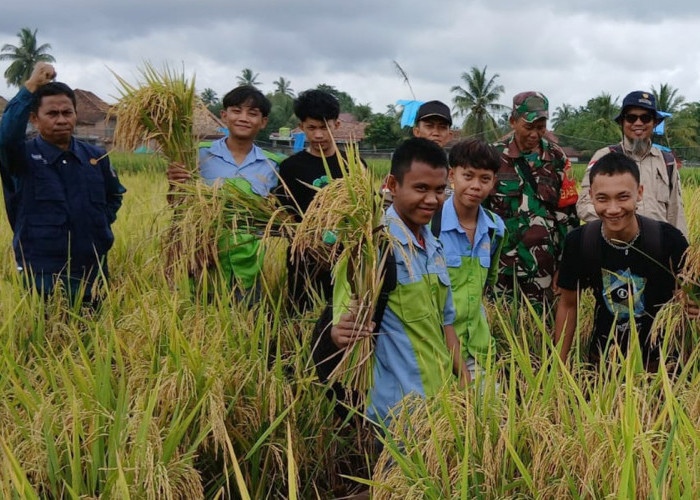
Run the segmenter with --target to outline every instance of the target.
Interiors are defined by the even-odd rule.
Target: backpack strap
[[[582,258],[582,275],[584,279],[581,288],[585,285],[593,285],[592,281],[600,279],[600,270],[602,262],[602,251],[601,230],[602,222],[599,218],[595,220],[587,223],[583,227],[580,242],[580,254]]]
[[[672,153],[667,151],[661,150],[661,152],[665,162],[668,176],[669,186],[669,195],[673,188],[673,182],[676,164],[675,158]]]
[[[433,216],[431,220],[430,225],[431,233],[437,238],[439,238],[441,231],[441,224],[442,212],[443,208],[441,205],[440,207]]]
[[[641,227],[642,237],[642,248],[645,253],[656,262],[663,264],[662,245],[661,222],[644,216],[639,215],[637,216]]]

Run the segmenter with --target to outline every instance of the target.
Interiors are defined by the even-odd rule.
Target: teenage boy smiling
[[[456,313],[454,326],[462,348],[462,354],[473,376],[477,364],[485,364],[489,354],[494,355],[495,342],[490,332],[482,302],[485,286],[495,284],[499,265],[499,257],[505,234],[505,224],[499,216],[481,206],[496,184],[496,173],[500,167],[500,155],[497,149],[480,140],[469,139],[452,146],[449,157],[450,165],[449,178],[455,193],[445,202],[440,219],[440,239],[444,247]]]
[[[633,316],[645,366],[652,371],[657,366],[659,357],[658,347],[652,346],[649,339],[651,324],[660,307],[672,297],[675,289],[675,275],[679,272],[683,254],[688,245],[683,233],[668,223],[649,219],[636,214],[637,206],[642,200],[644,189],[640,184],[640,173],[635,161],[620,153],[613,152],[601,157],[589,170],[590,184],[589,195],[599,220],[590,222],[568,234],[565,242],[558,281],[560,293],[555,322],[555,339],[558,343],[563,336],[561,355],[566,359],[572,343],[577,321],[578,292],[586,288],[593,288],[596,301],[595,315],[590,353],[591,360],[596,361],[612,341],[617,343],[626,352]]]
[[[447,159],[443,150],[435,143],[425,139],[414,138],[404,142],[394,152],[388,184],[393,196],[393,203],[386,213],[387,229],[395,239],[393,252],[396,269],[396,286],[389,294],[383,316],[379,320],[379,332],[375,342],[373,373],[374,384],[369,393],[367,413],[371,419],[385,421],[390,418],[392,408],[405,396],[412,393],[425,397],[434,394],[456,374],[469,381],[468,369],[461,357],[461,348],[453,326],[455,314],[442,244],[432,235],[427,225],[442,204],[447,183]],[[347,311],[350,297],[348,283],[344,276],[338,276],[334,287],[333,306],[334,320],[330,336],[337,349],[345,349],[359,336],[353,313]],[[368,327],[359,331],[360,336],[373,335]]]

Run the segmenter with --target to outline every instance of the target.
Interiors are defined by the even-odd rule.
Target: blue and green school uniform
[[[279,166],[261,149],[255,144],[242,163],[238,166],[226,144],[226,137],[210,143],[200,143],[199,158],[200,173],[206,183],[212,184],[221,178],[234,184],[245,193],[266,197],[277,186],[278,180],[277,171]],[[218,241],[218,256],[224,278],[229,282],[236,281],[245,290],[253,287],[261,271],[265,254],[260,249],[260,241],[257,236],[246,231],[225,231]]]
[[[497,215],[479,206],[473,246],[459,222],[454,204],[453,195],[444,203],[441,220],[440,239],[444,248],[456,314],[454,327],[461,346],[463,358],[473,357],[479,362],[484,363],[490,350],[493,357],[495,345],[487,320],[482,301],[484,286],[494,284],[497,278],[500,252],[504,240],[505,228],[503,220]]]
[[[400,402],[403,397],[411,393],[425,397],[433,395],[448,382],[454,379],[452,358],[445,343],[444,326],[453,324],[455,316],[449,277],[442,246],[425,225],[421,230],[426,248],[421,247],[413,234],[400,219],[392,205],[386,212],[386,221],[391,235],[397,240],[394,244],[393,251],[396,261],[397,281],[396,286],[389,294],[387,304],[375,342],[373,366],[373,386],[369,392],[366,412],[368,417],[376,421],[386,421],[390,409]],[[334,325],[338,322],[342,314],[346,313],[350,293],[345,273],[338,272],[334,286]]]

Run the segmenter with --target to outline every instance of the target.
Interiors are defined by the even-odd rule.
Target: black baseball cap
[[[438,117],[447,121],[450,126],[452,125],[452,119],[450,109],[447,105],[442,102],[434,99],[433,101],[429,101],[421,105],[417,112],[415,121],[416,125],[421,120],[431,117]]]

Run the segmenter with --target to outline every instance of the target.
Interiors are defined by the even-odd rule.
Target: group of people
[[[649,342],[650,325],[659,308],[672,297],[687,242],[680,177],[673,157],[652,145],[652,128],[663,120],[651,93],[636,91],[626,96],[616,122],[622,127],[622,142],[596,151],[578,191],[569,160],[560,147],[547,138],[548,100],[540,91],[515,94],[510,119],[512,133],[493,146],[478,139],[464,139],[445,151],[453,133],[450,107],[436,100],[424,103],[417,114],[412,136],[395,149],[385,187],[391,203],[386,210],[386,230],[394,236],[389,287],[372,325],[358,325],[348,305],[347,277],[339,275],[332,284],[330,271],[311,259],[287,259],[293,303],[301,307],[310,302],[309,287],[332,302],[333,319],[317,346],[324,356],[340,353],[359,338],[375,334],[374,381],[366,412],[375,419],[384,419],[406,394],[430,395],[455,375],[466,383],[495,355],[495,346],[482,304],[487,285],[492,285],[495,294],[517,302],[524,299],[545,315],[555,305],[554,336],[566,358],[576,330],[580,291],[592,287],[596,301],[591,359],[596,359],[617,344],[624,352],[631,332],[636,330],[647,369],[655,368],[659,350]],[[28,284],[47,294],[59,283],[70,293],[91,301],[91,288],[98,276],[108,276],[107,254],[114,240],[111,228],[125,192],[105,152],[72,137],[76,123],[75,96],[69,87],[56,81],[53,66],[39,62],[29,79],[7,106],[0,127],[0,170],[17,265]],[[221,115],[229,135],[199,149],[199,170],[205,182],[231,181],[253,195],[278,197],[300,220],[319,187],[342,174],[333,134],[339,126],[339,101],[329,93],[310,89],[295,99],[294,110],[309,147],[278,163],[253,142],[266,125],[272,105],[255,87],[240,86],[225,95]],[[255,235],[237,232],[224,235],[217,245],[225,279],[244,292],[259,288],[263,252]],[[173,186],[191,176],[181,165],[170,164],[166,174]],[[38,132],[37,138],[24,139],[28,120]]]

